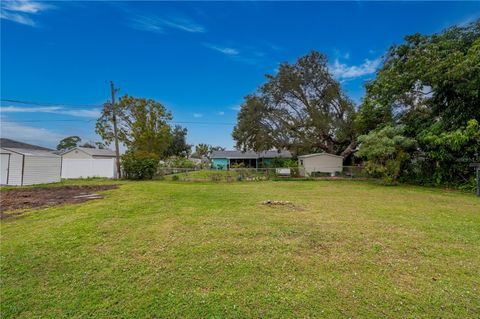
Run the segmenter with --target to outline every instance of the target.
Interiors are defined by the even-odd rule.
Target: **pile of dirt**
[[[10,216],[3,212],[14,210],[31,208],[36,207],[54,206],[66,203],[80,203],[90,200],[103,198],[103,196],[96,193],[95,192],[118,188],[118,185],[97,185],[95,186],[69,186],[38,188],[23,188],[6,190],[0,192],[0,218],[4,218]]]

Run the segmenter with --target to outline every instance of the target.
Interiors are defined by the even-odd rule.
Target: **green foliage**
[[[366,170],[371,174],[375,176],[381,176],[387,184],[396,184],[403,163],[409,159],[409,155],[408,151],[413,149],[416,143],[414,139],[403,136],[404,130],[404,126],[387,126],[381,129],[373,131],[366,135],[359,136],[360,148],[356,155],[366,159]]]
[[[467,125],[452,131],[442,131],[439,126],[434,126],[430,129],[419,134],[419,141],[425,150],[425,161],[431,165],[428,176],[430,183],[438,185],[443,184],[454,186],[461,184],[468,183],[473,175],[473,169],[468,165],[475,160],[476,154],[480,154],[480,127],[478,121],[474,120],[469,120]]]
[[[479,102],[480,92],[480,19],[466,27],[455,27],[448,29],[441,33],[428,36],[417,34],[406,36],[403,44],[391,47],[385,57],[384,65],[379,71],[376,79],[368,83],[366,97],[361,109],[358,124],[368,129],[392,120],[405,124],[407,135],[413,135],[421,129],[439,122],[443,130],[453,130],[463,125],[470,119],[480,120]]]
[[[199,143],[195,148],[195,152],[197,156],[202,157],[206,157],[209,155],[210,149],[209,145],[203,143]]]
[[[281,158],[277,157],[272,159],[270,164],[269,167],[276,168],[296,168],[298,167],[298,163],[297,160],[285,158]]]
[[[124,172],[125,178],[135,180],[152,179],[156,173],[159,161],[157,154],[142,152],[137,152],[129,151],[122,156],[122,167]]]
[[[233,136],[239,149],[252,149],[256,151],[268,150],[273,148],[280,149],[287,149],[296,154],[322,151],[341,155],[347,157],[354,151],[356,144],[355,140],[356,134],[353,123],[355,112],[353,104],[347,96],[342,92],[340,84],[331,77],[328,69],[326,56],[316,51],[312,52],[298,59],[294,64],[284,63],[280,66],[277,75],[267,75],[267,82],[259,88],[256,93],[246,97],[237,118],[237,124],[234,129]]]
[[[120,98],[119,102],[112,107],[110,103],[105,104],[101,115],[96,124],[96,131],[103,139],[108,144],[112,142],[114,138],[112,119],[113,113],[113,108],[115,108],[118,126],[118,137],[121,142],[127,146],[129,150],[136,152],[152,153],[160,158],[164,157],[167,150],[172,140],[172,135],[168,121],[172,119],[171,113],[161,104],[152,99],[137,98],[126,95]]]
[[[179,125],[175,125],[175,126],[171,133],[172,137],[172,140],[165,153],[166,156],[174,156],[187,157],[191,152],[192,145],[189,145],[186,141],[187,132],[188,132],[187,128],[183,128]]]
[[[401,177],[402,181],[426,184],[458,186],[469,182],[474,173],[467,163],[475,161],[475,153],[479,152],[477,135],[480,118],[480,19],[470,25],[459,27],[453,27],[440,33],[429,36],[417,34],[406,36],[404,43],[390,48],[384,59],[384,66],[378,71],[376,79],[366,85],[366,95],[356,118],[355,124],[358,131],[366,134],[372,130],[378,130],[386,126],[402,125],[404,129],[403,135],[418,141],[418,148],[408,153],[409,160],[402,164]],[[395,171],[399,163],[390,163],[391,169]],[[380,165],[385,170],[387,165]]]
[[[230,166],[231,169],[234,169],[245,168],[245,164],[242,162],[238,163],[232,163]]]
[[[78,136],[70,136],[61,140],[57,146],[57,150],[61,150],[62,151],[70,149],[77,147],[80,142],[81,142],[81,138]]]

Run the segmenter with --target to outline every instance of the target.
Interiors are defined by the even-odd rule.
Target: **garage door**
[[[8,173],[9,165],[9,160],[10,154],[0,154],[0,163],[1,169],[0,184],[7,184]]]

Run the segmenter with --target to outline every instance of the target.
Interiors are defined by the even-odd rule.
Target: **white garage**
[[[116,178],[116,156],[114,151],[107,149],[100,149],[80,147],[76,147],[62,153],[62,178],[78,178],[97,177]]]
[[[39,184],[57,182],[61,181],[61,157],[51,152],[53,151],[37,146],[5,139],[2,138],[0,152],[1,169],[0,184],[5,185],[11,185],[18,186]],[[14,147],[6,147],[10,145],[17,146],[22,146],[22,148]]]
[[[300,172],[304,175],[310,175],[315,172],[330,173],[332,177],[337,172],[341,172],[343,164],[343,157],[337,155],[326,153],[317,153],[315,154],[311,154],[300,156],[298,156],[298,161]]]

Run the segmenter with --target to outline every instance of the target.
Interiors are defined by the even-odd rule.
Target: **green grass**
[[[308,318],[478,318],[480,314],[480,200],[472,195],[410,186],[386,187],[367,182],[332,181],[223,183],[148,182],[124,182],[119,189],[107,191],[104,200],[32,211],[1,222],[1,318],[245,318]],[[292,201],[298,209],[265,207],[261,202],[267,199]]]

